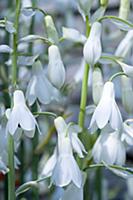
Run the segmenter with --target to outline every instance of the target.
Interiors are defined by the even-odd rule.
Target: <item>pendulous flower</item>
[[[6,131],[12,135],[14,135],[17,130],[19,126],[24,130],[25,135],[29,137],[33,137],[35,132],[36,127],[36,125],[38,129],[38,125],[34,117],[28,108],[25,102],[25,98],[23,92],[20,90],[16,90],[13,95],[13,107],[10,111],[10,112],[7,124]]]
[[[126,155],[126,149],[122,141],[121,140],[121,135],[119,131],[115,131],[110,133],[106,132],[103,131],[98,138],[92,150],[92,154],[96,163],[99,163],[103,161],[108,164],[110,165],[112,164],[123,165],[125,163]]]
[[[49,79],[54,86],[59,89],[62,87],[65,81],[65,68],[63,63],[61,57],[59,49],[56,45],[51,45],[48,50],[49,63],[48,66],[48,75]]]
[[[101,38],[102,28],[100,23],[98,22],[94,22],[91,29],[90,34],[84,46],[83,53],[85,61],[92,66],[97,63],[100,57],[101,57],[102,49],[101,42]]]
[[[72,125],[71,127],[71,124],[67,125],[62,117],[59,117],[54,120],[55,125],[58,135],[58,142],[53,154],[49,159],[44,167],[43,171],[42,172],[42,176],[49,177],[51,176],[51,181],[56,185],[62,187],[66,186],[72,182],[73,184],[79,188],[81,187],[82,183],[82,174],[74,158],[73,153],[73,149],[80,157],[84,157],[83,156],[82,150],[85,154],[86,153],[85,149],[83,145],[78,138],[77,135],[76,131],[78,130],[77,125],[76,127]]]
[[[52,102],[54,100],[58,101],[59,99],[59,92],[51,83],[47,78],[45,74],[40,61],[36,61],[33,65],[33,75],[28,85],[26,93],[26,99],[27,99],[30,106],[33,105],[37,98],[43,104],[48,104]]]
[[[90,124],[89,129],[92,129],[92,132],[98,128],[102,129],[103,128],[107,125],[108,121],[110,123],[111,127],[115,130],[120,130],[122,127],[122,119],[121,114],[117,105],[115,101],[115,98],[114,85],[111,81],[107,81],[104,86],[101,98],[93,114]]]

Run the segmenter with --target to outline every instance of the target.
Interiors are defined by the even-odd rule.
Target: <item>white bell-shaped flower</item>
[[[112,164],[123,165],[125,163],[126,153],[126,149],[124,145],[121,140],[121,136],[119,132],[120,131],[115,131],[110,133],[106,132],[101,133],[93,147],[92,154],[96,163],[99,163],[103,161],[108,164],[110,165]]]
[[[109,81],[105,83],[102,94],[101,98],[93,114],[90,124],[89,129],[92,129],[92,132],[98,128],[102,129],[102,127],[103,129],[108,122],[109,122],[111,126],[114,130],[120,130],[122,126],[122,119],[121,114],[117,105],[115,101],[114,84],[111,82]]]
[[[20,90],[16,90],[13,95],[13,107],[10,113],[9,118],[7,124],[6,131],[12,135],[14,135],[19,126],[23,129],[25,134],[29,137],[33,137],[34,135],[36,126],[38,127],[37,123],[34,117],[26,105],[24,95],[22,91]]]
[[[33,105],[37,98],[43,104],[48,104],[52,101],[54,100],[58,101],[59,99],[59,92],[50,82],[47,78],[45,74],[40,61],[36,61],[33,65],[33,75],[28,85],[26,93],[26,97],[28,101],[29,105]]]
[[[83,53],[85,61],[92,66],[97,63],[99,59],[101,56],[102,51],[101,42],[101,38],[102,28],[100,23],[98,22],[94,22],[91,29],[90,34],[84,46]]]
[[[48,73],[49,79],[54,86],[59,89],[62,87],[65,81],[65,71],[64,64],[63,64],[59,50],[59,48],[55,45],[51,45],[48,50],[49,63],[48,66]]]
[[[42,172],[42,176],[48,177],[51,176],[51,181],[56,185],[62,187],[66,186],[72,182],[79,188],[81,187],[82,183],[82,174],[74,158],[73,154],[73,150],[78,153],[82,158],[83,156],[82,151],[86,152],[83,145],[82,144],[76,135],[75,131],[75,127],[71,128],[70,127],[70,123],[67,127],[67,125],[62,117],[58,117],[54,122],[58,135],[58,142],[56,147],[54,153],[47,162]],[[72,135],[70,136],[70,131]]]

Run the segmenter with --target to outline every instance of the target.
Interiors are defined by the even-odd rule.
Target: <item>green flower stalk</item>
[[[14,142],[13,137],[9,132],[8,139],[8,160],[9,170],[10,170],[8,174],[8,200],[15,200],[15,176],[14,159]],[[19,19],[21,3],[21,0],[16,0],[16,7],[15,22],[14,24],[16,31],[17,32],[13,33],[13,46],[12,63],[12,83],[13,89],[15,89],[17,81],[17,51],[18,33]]]
[[[81,96],[80,107],[79,118],[79,122],[78,122],[80,127],[83,129],[84,128],[85,114],[85,110],[87,98],[88,85],[88,81],[89,69],[90,68],[89,64],[86,63],[85,65],[83,79],[82,85]],[[86,36],[88,37],[90,33],[90,27],[91,29],[88,16],[86,16]]]

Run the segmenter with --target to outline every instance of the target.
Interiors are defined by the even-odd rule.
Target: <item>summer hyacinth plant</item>
[[[132,103],[133,91],[132,85],[133,73],[132,51],[133,43],[133,24],[129,14],[132,8],[130,0],[121,0],[119,12],[118,16],[107,14],[110,7],[108,0],[97,0],[98,7],[95,6],[93,0],[80,0],[74,1],[74,8],[76,11],[76,16],[82,25],[82,27],[76,27],[75,20],[72,27],[72,18],[74,17],[72,12],[66,2],[66,11],[64,19],[62,13],[63,6],[59,6],[58,13],[51,13],[45,5],[44,1],[18,0],[10,1],[8,1],[8,9],[3,11],[0,20],[0,34],[1,38],[0,53],[1,58],[0,69],[0,84],[1,88],[0,97],[0,176],[2,173],[2,193],[0,187],[0,199],[11,200],[28,198],[34,200],[42,199],[73,200],[90,200],[94,199],[101,200],[111,199],[111,194],[115,196],[114,191],[106,192],[110,190],[105,182],[105,177],[109,176],[109,179],[114,180],[114,173],[119,181],[119,177],[125,178],[129,184],[129,179],[133,179],[133,173],[132,162],[129,163],[128,155],[133,145],[133,101]],[[74,95],[80,90],[79,101],[73,102]],[[78,104],[78,113],[74,110]],[[110,173],[106,175],[106,170]],[[61,13],[62,19],[59,18]],[[76,67],[73,66],[75,61]],[[82,83],[81,90],[79,88]]]

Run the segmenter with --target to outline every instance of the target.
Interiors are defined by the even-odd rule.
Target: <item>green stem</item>
[[[38,165],[39,159],[38,155],[35,154],[35,150],[38,144],[38,130],[37,132],[36,130],[35,135],[32,142],[32,149],[33,147],[32,151],[33,155],[32,156],[33,160],[32,158],[32,177],[33,181],[37,179],[38,179]],[[32,199],[35,200],[39,200],[39,195],[38,188],[33,188],[32,195]]]
[[[38,138],[39,140],[38,135],[38,131],[36,130],[34,137],[32,140],[32,167],[31,165],[32,171],[32,179],[33,181],[38,179],[38,168],[39,158],[37,154],[35,154],[35,150],[38,144]],[[39,200],[39,192],[37,187],[35,187],[34,189],[33,187],[32,195],[32,199],[35,200]],[[33,111],[37,111],[37,104],[35,103],[32,107],[32,109]]]
[[[102,200],[102,169],[101,168],[97,168],[96,170],[95,177],[95,188],[97,195],[97,200]]]
[[[8,174],[8,200],[15,200],[15,176],[14,159],[14,141],[13,137],[9,132],[8,139],[8,160],[9,170],[10,170]],[[15,21],[14,25],[16,29],[16,31],[13,35],[13,47],[12,64],[12,83],[14,89],[16,87],[17,79],[17,46],[18,32],[19,20],[20,8],[21,2],[20,0],[16,0],[16,10]]]
[[[83,129],[84,129],[85,113],[86,104],[87,100],[88,84],[88,80],[89,70],[90,66],[89,68],[89,64],[86,63],[85,66],[84,72],[82,85],[81,96],[80,106],[79,119],[79,126]],[[90,25],[88,16],[86,16],[86,35],[88,38],[90,31]]]
[[[17,82],[17,61],[18,55],[17,51],[18,35],[19,29],[18,31],[19,27],[19,20],[20,10],[21,4],[21,0],[16,0],[16,14],[14,26],[16,30],[16,31],[13,35],[13,47],[12,62],[12,82],[14,89],[15,89]]]
[[[85,111],[87,99],[88,83],[89,66],[90,65],[86,63],[85,66],[83,80],[82,84],[81,99],[80,105],[79,120],[79,126],[83,129],[84,129],[85,113]]]
[[[8,200],[15,200],[15,176],[14,161],[14,143],[13,136],[9,134],[8,137],[8,163],[10,172],[9,170],[8,175]]]

